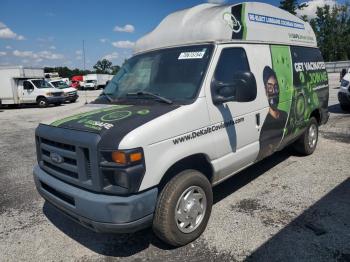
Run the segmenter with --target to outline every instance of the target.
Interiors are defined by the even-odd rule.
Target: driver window
[[[34,87],[31,82],[27,81],[24,81],[23,85],[23,89],[25,90],[29,90],[34,89]]]
[[[231,83],[233,80],[234,73],[238,71],[250,71],[250,70],[247,57],[244,49],[242,48],[226,48],[222,50],[222,51],[216,68],[214,77],[216,81],[222,82],[225,83]]]

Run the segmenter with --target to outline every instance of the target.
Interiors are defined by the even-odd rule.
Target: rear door
[[[253,101],[245,102],[238,102],[234,101],[215,106],[212,100],[211,90],[206,89],[206,94],[211,122],[214,126],[224,127],[216,130],[215,140],[217,156],[215,163],[219,170],[214,179],[214,183],[219,181],[224,178],[233,174],[256,161],[259,151],[259,136],[262,124],[268,111],[268,105],[263,80],[263,72],[265,64],[271,64],[271,59],[269,46],[265,45],[244,45],[231,44],[218,46],[213,62],[217,66],[212,72],[212,84],[214,81],[227,82],[232,82],[232,78],[235,72],[240,71],[249,71],[253,73],[256,79],[257,85],[257,96]]]

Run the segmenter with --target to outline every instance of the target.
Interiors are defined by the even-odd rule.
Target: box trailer
[[[84,88],[87,89],[92,89],[96,90],[103,87],[112,79],[113,75],[105,74],[89,74],[84,76],[83,75],[84,84]]]
[[[43,108],[49,104],[54,104],[58,105],[64,102],[64,96],[62,91],[56,88],[52,88],[44,79],[44,70],[41,68],[35,68],[19,66],[13,66],[9,67],[0,67],[0,96],[1,104],[5,105],[31,103],[36,103]]]

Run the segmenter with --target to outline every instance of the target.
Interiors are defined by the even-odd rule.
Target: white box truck
[[[0,67],[0,96],[1,104],[6,105],[37,103],[40,107],[45,107],[50,104],[59,105],[65,101],[64,93],[60,90],[56,88],[52,88],[44,79],[44,70],[41,68],[34,68],[19,66],[14,66],[10,67],[6,66],[7,67]]]
[[[113,75],[105,74],[90,74],[83,76],[84,84],[84,89],[92,89],[96,90],[103,87],[112,79]]]
[[[38,191],[42,196],[75,221],[90,229],[100,232],[132,232],[151,226],[159,238],[174,246],[184,245],[196,239],[205,229],[211,212],[213,201],[212,187],[250,166],[290,145],[304,155],[311,155],[317,147],[319,125],[327,123],[329,89],[326,69],[314,32],[308,23],[285,11],[264,3],[248,2],[232,5],[205,4],[176,12],[168,16],[151,32],[136,42],[134,55],[127,61],[98,98],[92,103],[80,108],[76,115],[57,116],[57,119],[40,124],[36,131],[38,164],[34,169],[34,177]]]

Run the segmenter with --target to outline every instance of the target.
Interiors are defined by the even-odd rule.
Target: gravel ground
[[[85,102],[85,94],[89,102],[98,92],[93,91],[82,93],[78,103],[43,109],[28,107],[17,109],[0,109],[0,124],[2,128],[0,139],[0,261],[101,261],[227,261],[350,261],[350,145],[350,115],[341,111],[337,101],[337,82],[333,81],[330,91],[330,108],[331,116],[328,124],[321,128],[318,147],[314,154],[308,157],[299,157],[289,150],[280,152],[247,169],[214,188],[214,205],[207,229],[199,239],[185,247],[173,249],[159,241],[149,229],[133,234],[114,235],[94,233],[76,224],[57,212],[55,208],[43,201],[36,191],[32,177],[32,168],[36,161],[34,142],[34,130],[38,123],[64,112],[72,112]]]

